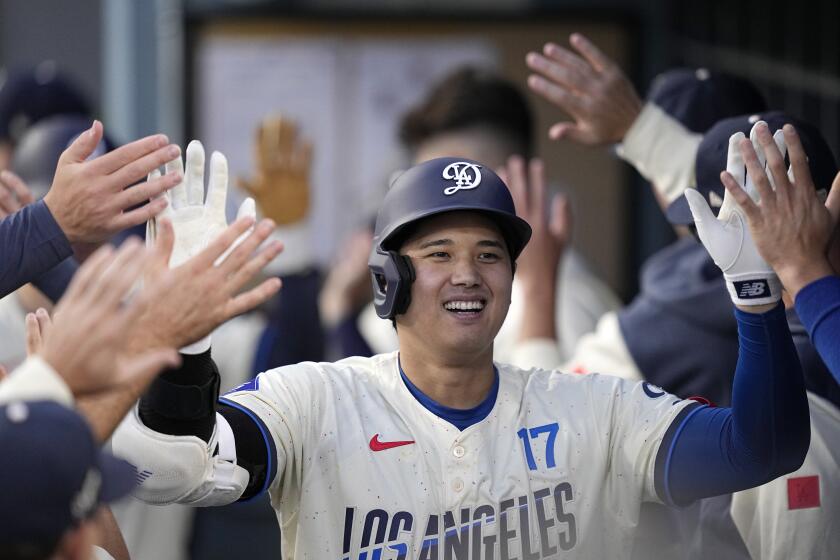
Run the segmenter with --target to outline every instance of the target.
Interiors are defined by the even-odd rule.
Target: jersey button
[[[457,493],[461,492],[464,488],[464,483],[460,478],[456,478],[453,482],[452,486],[453,490]]]
[[[466,451],[464,447],[460,445],[458,445],[453,448],[453,455],[457,458],[461,458],[465,455]]]

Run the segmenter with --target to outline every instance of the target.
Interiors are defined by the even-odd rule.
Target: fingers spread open
[[[42,344],[42,340],[39,323],[35,314],[33,313],[28,313],[25,318],[25,326],[26,350],[27,356],[32,356],[40,351]]]
[[[182,180],[181,176],[172,174],[162,176],[157,172],[156,178],[154,173],[150,174],[150,179],[143,183],[132,186],[119,193],[115,198],[116,205],[122,210],[132,207],[155,198],[176,185]]]
[[[224,231],[208,244],[206,248],[193,258],[187,262],[196,269],[203,269],[208,268],[213,265],[218,258],[237,240],[240,235],[244,233],[253,225],[254,221],[252,217],[247,217],[238,219],[228,226]]]
[[[66,163],[77,163],[84,162],[93,153],[101,139],[103,134],[103,128],[101,122],[94,120],[92,124],[91,128],[79,135],[61,155],[59,159],[59,164]]]
[[[259,222],[255,228],[246,236],[242,239],[238,239],[235,247],[224,259],[218,266],[227,275],[233,274],[237,270],[247,261],[250,256],[268,237],[274,229],[275,224],[271,219],[266,219]]]
[[[204,178],[205,156],[204,148],[200,141],[194,140],[189,143],[186,153],[186,174],[185,179],[188,205],[201,205],[204,201]]]
[[[783,128],[783,132],[788,151],[794,183],[794,189],[802,192],[803,195],[811,196],[815,188],[808,163],[808,159],[801,142],[800,136],[792,125],[786,124]],[[825,188],[825,185],[819,185],[818,188]]]
[[[552,83],[544,77],[532,75],[528,79],[528,85],[531,89],[573,116],[576,117],[585,113],[585,107],[581,100],[569,90],[559,85]]]
[[[751,223],[761,219],[761,213],[759,208],[755,202],[728,172],[724,171],[720,177],[723,184],[729,194],[743,211]],[[768,204],[766,198],[762,204]]]
[[[138,225],[142,224],[160,214],[167,208],[168,200],[166,196],[158,196],[145,205],[134,209],[128,212],[124,212],[116,216],[111,222],[109,226],[112,231],[117,232]]]
[[[520,156],[512,156],[508,159],[506,171],[507,184],[511,192],[517,215],[527,220],[529,213],[529,200],[524,169],[524,159]]]
[[[532,227],[543,227],[547,217],[546,188],[544,178],[544,169],[542,160],[538,158],[533,158],[529,163],[529,182],[531,194],[531,208],[529,221],[533,221]]]
[[[178,209],[187,205],[187,193],[186,180],[184,179],[171,190],[171,201],[174,209]],[[184,166],[182,158],[179,156],[165,163],[165,172],[168,174],[173,173],[184,177]]]
[[[165,135],[159,134],[146,137],[127,144],[95,159],[90,162],[92,172],[99,175],[111,175],[143,157],[165,148],[169,145],[168,139]],[[146,175],[155,166],[149,166],[136,180]],[[94,143],[91,154],[96,145]]]
[[[237,296],[228,302],[225,311],[225,315],[227,319],[243,313],[255,308],[273,296],[280,288],[282,284],[279,278],[270,278],[261,283],[259,286]]]
[[[210,176],[208,184],[208,188],[206,205],[210,214],[216,217],[219,221],[224,221],[225,213],[226,198],[228,187],[228,164],[224,155],[218,151],[214,151],[211,156],[210,165]]]
[[[607,56],[582,34],[575,33],[570,36],[570,43],[589,63],[596,71],[601,72],[612,69],[614,63]]]
[[[781,134],[778,134],[779,140],[778,142],[775,134],[771,136],[769,129],[765,124],[758,132],[757,139],[765,155],[767,174],[771,188],[778,191],[777,196],[787,197],[789,190],[787,171],[784,158],[785,152],[784,142],[781,139]],[[779,145],[780,140],[782,145],[783,150],[780,150]]]
[[[563,194],[556,194],[552,200],[551,217],[549,225],[549,230],[553,237],[564,244],[568,244],[571,240],[573,233],[573,216],[571,210],[571,205],[567,196]]]
[[[774,194],[765,171],[764,165],[760,160],[753,143],[746,139],[741,142],[739,148],[746,167],[747,179],[744,189],[754,200],[762,199],[772,203]]]
[[[169,161],[180,153],[180,149],[175,145],[167,145],[130,162],[116,171],[109,175],[109,187],[114,191],[118,191],[127,187],[147,177],[152,172]]]
[[[553,82],[571,90],[582,92],[587,92],[594,86],[589,76],[578,71],[575,65],[564,65],[556,60],[548,58],[533,52],[526,55],[526,63],[530,69],[541,74]]]
[[[244,286],[270,262],[281,253],[283,246],[278,240],[270,243],[258,253],[254,255],[242,266],[237,269],[230,278],[231,293],[235,293]]]

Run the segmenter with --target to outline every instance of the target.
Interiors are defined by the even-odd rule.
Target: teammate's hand
[[[274,225],[270,219],[262,220],[255,228],[253,217],[245,216],[232,223],[202,251],[179,266],[170,269],[170,255],[175,241],[172,227],[166,219],[158,223],[157,242],[161,246],[169,249],[157,254],[146,271],[143,290],[140,297],[145,304],[143,313],[132,332],[132,348],[139,351],[151,348],[171,346],[182,348],[207,336],[217,327],[229,319],[256,307],[274,295],[280,288],[280,278],[269,278],[250,290],[240,293],[267,263],[276,257],[282,249],[282,244],[276,241],[270,242],[262,249],[257,250],[273,231]]]
[[[571,241],[572,219],[568,198],[558,193],[549,201],[546,190],[543,162],[536,157],[530,161],[526,170],[526,161],[521,156],[511,156],[505,169],[499,170],[499,175],[511,191],[517,214],[528,222],[532,229],[532,237],[517,261],[516,275],[527,295],[526,303],[529,307],[525,314],[528,320],[523,321],[519,335],[520,339],[543,338],[557,338],[555,323],[556,290],[558,265]]]
[[[137,239],[129,239],[117,251],[106,245],[93,253],[75,275],[66,293],[56,306],[52,322],[43,310],[27,318],[27,346],[30,351],[34,350],[62,376],[74,395],[79,396],[102,392],[126,384],[147,383],[165,367],[174,367],[180,359],[172,346],[158,348],[131,355],[127,354],[128,332],[140,315],[144,306],[137,298],[126,301],[129,292],[153,257],[153,253],[146,250]]]
[[[536,73],[528,77],[528,85],[532,90],[570,115],[573,120],[555,123],[549,130],[549,137],[555,140],[566,138],[587,145],[597,145],[621,141],[641,111],[643,104],[634,88],[618,66],[585,37],[577,32],[570,36],[570,43],[579,55],[553,43],[547,43],[543,48],[543,55],[532,51],[526,57],[527,66]]]
[[[804,150],[795,128],[788,124],[782,130],[791,165],[790,176],[785,170],[783,156],[773,141],[766,126],[757,129],[758,142],[763,149],[771,175],[767,174],[750,141],[742,140],[738,146],[760,200],[756,202],[740,185],[737,179],[730,172],[722,172],[721,179],[728,192],[737,203],[745,216],[758,252],[777,273],[787,291],[794,297],[802,287],[817,279],[834,273],[826,257],[826,252],[840,216],[840,174],[835,178],[828,197],[824,205],[817,195]]]
[[[1,219],[19,210],[35,200],[28,187],[22,179],[12,172],[4,169],[0,174],[0,219]]]
[[[33,313],[27,313],[25,320],[25,339],[27,357],[41,352],[43,346],[43,342],[46,338],[52,326],[52,321],[48,312],[43,308],[39,308]]]
[[[722,270],[733,302],[741,308],[773,304],[781,300],[781,285],[776,274],[759,253],[747,224],[744,212],[734,199],[732,189],[728,189],[716,218],[705,199],[695,189],[688,189],[685,194],[690,206],[700,239],[715,262]],[[785,174],[784,165],[785,142],[781,130],[771,137],[765,122],[759,121],[752,128],[749,141],[741,131],[730,136],[725,175],[733,182],[752,200],[757,202],[761,191],[771,190],[773,182]],[[768,177],[765,170],[768,163],[772,165],[772,175]]]
[[[298,129],[294,122],[280,117],[271,117],[264,120],[257,131],[255,146],[256,176],[251,180],[240,180],[239,185],[255,199],[263,215],[274,220],[279,225],[293,224],[305,218],[309,210],[310,194],[310,184],[309,180],[312,155],[312,144],[298,138]]]
[[[173,173],[130,187],[152,171],[180,154],[179,147],[169,144],[165,135],[150,136],[128,144],[101,156],[88,160],[101,140],[103,131],[101,122],[94,121],[92,127],[77,138],[60,156],[52,185],[44,200],[56,221],[71,242],[100,242],[125,229],[145,222],[162,211],[166,205],[166,199],[155,198],[178,183],[180,177]],[[141,204],[139,208],[129,209]]]

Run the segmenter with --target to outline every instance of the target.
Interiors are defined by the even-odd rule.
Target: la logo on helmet
[[[455,185],[448,187],[443,191],[445,195],[452,195],[460,190],[467,190],[476,188],[481,183],[481,178],[480,165],[468,162],[455,162],[448,165],[443,169],[442,178],[455,181]]]

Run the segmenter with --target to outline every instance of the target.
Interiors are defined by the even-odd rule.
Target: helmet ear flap
[[[410,304],[411,285],[415,278],[415,273],[409,257],[390,250],[383,250],[375,247],[369,260],[369,265],[372,275],[374,298],[374,305],[378,316],[384,319],[393,319],[396,315],[404,313]]]
[[[397,272],[400,279],[398,292],[395,296],[394,316],[405,313],[410,305],[411,299],[411,285],[416,277],[415,272],[409,256],[399,254],[395,251],[388,251],[396,267]]]

